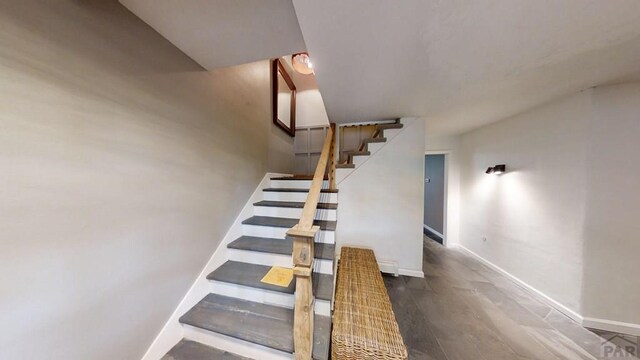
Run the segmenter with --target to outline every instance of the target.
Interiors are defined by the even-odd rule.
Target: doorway
[[[424,217],[423,222],[425,235],[441,244],[444,244],[445,238],[446,200],[446,154],[426,154],[424,162],[425,175],[424,176]]]

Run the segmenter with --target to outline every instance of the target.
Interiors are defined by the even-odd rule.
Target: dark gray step
[[[355,164],[349,163],[345,164],[336,164],[336,168],[355,168]]]
[[[207,276],[207,279],[267,290],[284,293],[293,294],[295,290],[295,278],[287,288],[268,284],[261,282],[261,280],[272,267],[235,261],[228,261]],[[326,274],[314,273],[312,282],[315,296],[319,299],[330,301],[332,296],[333,276]]]
[[[309,189],[288,188],[266,188],[262,191],[269,192],[309,192]],[[338,189],[321,189],[322,194],[323,193],[338,193]]]
[[[274,227],[287,228],[291,228],[299,222],[299,219],[283,218],[274,217],[258,216],[254,216],[243,221],[242,224],[251,225]],[[336,221],[314,220],[314,225],[319,226],[321,230],[335,231],[336,225]]]
[[[367,138],[362,141],[365,143],[377,143],[386,142],[387,139],[384,137],[377,137],[373,138]]]
[[[366,151],[367,150],[363,151],[348,151],[345,153],[349,156],[367,156],[371,155],[370,151]]]
[[[275,177],[269,179],[271,180],[312,180],[314,176],[312,175],[293,175],[295,176],[291,176]],[[324,180],[328,180],[328,176],[325,175]]]
[[[263,200],[253,204],[254,206],[273,207],[297,208],[304,209],[305,202],[298,202],[276,201],[271,201]],[[318,203],[317,206],[318,209],[337,209],[337,204],[327,203]]]
[[[293,353],[293,310],[214,294],[209,294],[179,319],[181,323],[189,325],[289,353]],[[323,360],[328,358],[331,322],[329,317],[316,315],[314,319],[314,337],[313,358],[317,360]]]
[[[170,350],[161,360],[250,360],[250,359],[218,349],[204,345],[200,343],[183,339]]]
[[[403,128],[403,124],[399,123],[392,123],[388,124],[381,124],[377,125],[378,129],[384,130],[389,129],[398,129]]]
[[[228,248],[251,251],[287,255],[292,255],[292,239],[288,238],[284,239],[269,238],[248,236],[242,236],[227,245]],[[331,244],[316,242],[314,245],[315,258],[330,260],[334,260],[335,250],[335,245]]]

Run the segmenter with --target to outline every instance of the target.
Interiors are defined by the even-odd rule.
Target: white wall
[[[420,119],[403,119],[405,126],[400,133],[393,138],[355,170],[339,183],[339,203],[337,237],[338,246],[351,245],[372,248],[380,262],[397,264],[402,275],[422,276],[422,230],[423,208],[424,142],[424,121]]]
[[[583,318],[585,326],[640,335],[640,294],[635,275],[640,272],[640,243],[637,238],[640,231],[640,194],[637,189],[640,182],[640,164],[636,158],[640,151],[640,83],[594,88],[463,135],[461,139],[461,245],[469,249],[555,301],[577,319]],[[507,164],[507,173],[501,176],[485,175],[484,170],[489,166],[502,163]]]
[[[303,127],[327,125],[330,123],[329,122],[322,97],[318,89],[311,89],[307,90],[296,92],[296,127]]]
[[[591,90],[582,93],[463,135],[461,139],[461,244],[472,251],[498,266],[577,313],[581,311],[584,236],[583,231],[586,201],[585,179],[588,119],[592,116]],[[506,163],[508,172],[501,176],[484,174],[487,167]]]
[[[97,1],[45,2],[26,0],[0,2],[0,204],[0,353],[0,359],[139,359],[188,289],[267,170],[285,172],[291,165],[291,139],[272,132],[268,61],[208,73],[116,2]]]
[[[640,154],[640,83],[633,84],[596,88],[594,94],[595,115],[592,119],[589,140],[587,178],[587,209],[584,227],[586,244],[584,258],[585,279],[584,292],[584,317],[628,323],[640,324],[640,288],[636,277],[640,272],[640,162],[638,158]],[[635,325],[636,334],[640,336],[640,325]]]

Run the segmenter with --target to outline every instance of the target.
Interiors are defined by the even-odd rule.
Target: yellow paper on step
[[[277,286],[284,287],[288,287],[293,279],[293,270],[289,268],[277,267],[273,266],[269,271],[262,279],[261,282]]]

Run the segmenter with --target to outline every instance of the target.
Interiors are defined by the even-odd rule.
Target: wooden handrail
[[[312,288],[312,280],[315,238],[319,228],[313,225],[327,167],[329,166],[328,176],[330,189],[335,189],[335,124],[331,124],[328,130],[322,150],[307,197],[300,220],[297,225],[287,231],[287,235],[293,239],[293,251],[292,255],[293,265],[293,271],[296,281],[294,312],[294,351],[296,360],[311,360],[313,345],[313,334],[314,300]]]
[[[313,222],[319,200],[327,165],[329,161],[330,154],[333,141],[333,126],[328,128],[327,134],[317,166],[314,175],[312,182],[303,210],[302,215],[298,224],[298,228],[301,230],[310,230],[313,225]]]

